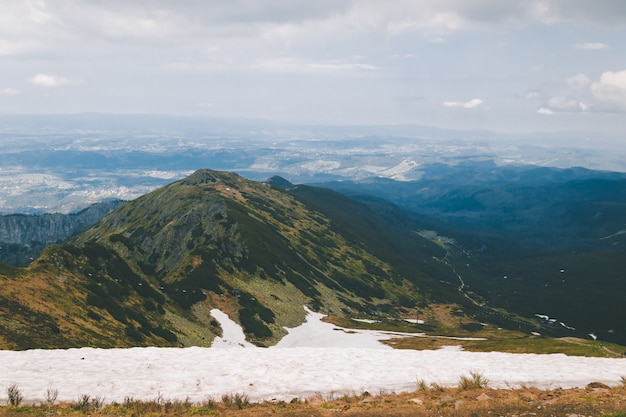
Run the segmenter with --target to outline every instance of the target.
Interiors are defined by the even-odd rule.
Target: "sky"
[[[626,115],[626,3],[622,0],[315,0],[79,0],[0,0],[0,114],[137,113],[263,119],[292,123],[331,124],[413,124],[456,129],[472,129],[519,133],[538,131],[583,131],[593,135],[617,135],[621,137]]]

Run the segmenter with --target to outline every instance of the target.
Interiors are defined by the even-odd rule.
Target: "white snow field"
[[[251,401],[274,400],[287,400],[315,395],[348,394],[414,391],[419,380],[456,387],[460,376],[476,370],[490,380],[490,386],[504,388],[524,385],[542,388],[567,388],[584,386],[590,382],[597,381],[610,385],[619,385],[626,374],[626,359],[570,357],[561,354],[541,355],[532,354],[476,353],[450,349],[431,351],[394,350],[377,341],[391,337],[391,333],[344,329],[320,321],[322,315],[309,311],[306,323],[292,330],[274,348],[256,348],[245,341],[240,327],[219,310],[213,310],[212,314],[222,324],[223,336],[215,340],[211,348],[157,348],[101,349],[87,348],[54,350],[0,351],[0,402],[6,402],[6,388],[16,383],[27,402],[43,402],[47,388],[58,389],[58,401],[77,401],[82,395],[99,396],[106,402],[121,402],[127,397],[142,400],[166,399],[199,402],[210,398],[220,400],[223,394],[246,394]]]

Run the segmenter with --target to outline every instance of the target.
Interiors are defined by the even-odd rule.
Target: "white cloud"
[[[568,78],[565,83],[566,88],[563,93],[552,97],[541,107],[541,114],[550,114],[562,112],[584,112],[607,113],[619,113],[626,112],[626,70],[613,72],[611,71],[604,72],[597,81],[591,80],[587,75],[580,73]]]
[[[532,90],[534,91],[529,91],[524,97],[527,99],[536,99],[540,97],[540,93],[537,91]]]
[[[39,73],[30,79],[31,84],[38,86],[47,87],[56,87],[60,86],[76,84],[76,82],[67,78],[47,74]]]
[[[548,102],[537,111],[541,114],[550,115],[555,113],[572,112],[584,112],[589,110],[589,105],[579,100],[572,98],[564,96],[555,96],[546,101]]]
[[[592,83],[591,88],[591,92],[595,98],[605,111],[622,112],[626,111],[626,70],[615,72],[608,71],[602,74],[599,81]]]
[[[580,73],[573,76],[569,77],[566,81],[567,86],[573,89],[577,90],[581,90],[585,89],[590,85],[591,81],[589,77],[584,74]]]
[[[575,43],[574,48],[582,50],[596,50],[605,49],[609,47],[607,44],[603,43],[589,42],[576,44]]]
[[[581,109],[580,102],[574,99],[569,98],[561,96],[556,96],[549,99],[547,104],[550,109],[557,111],[577,111]]]
[[[338,60],[316,61],[307,61],[294,58],[280,58],[278,59],[271,59],[263,61],[253,66],[253,68],[271,71],[286,72],[298,72],[335,74],[359,72],[370,72],[380,70],[377,66],[361,63],[346,62]]]
[[[444,107],[455,108],[461,108],[470,109],[475,108],[483,104],[483,100],[476,98],[465,102],[453,101],[446,101],[443,103]]]
[[[20,93],[20,91],[16,89],[12,88],[5,88],[0,90],[0,95],[7,96],[19,95]]]

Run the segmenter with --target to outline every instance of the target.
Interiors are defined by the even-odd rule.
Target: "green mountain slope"
[[[458,280],[451,268],[441,261],[446,253],[442,248],[403,226],[401,220],[374,213],[365,205],[329,190],[284,184],[283,188],[247,180],[235,174],[203,170],[124,205],[87,231],[63,245],[49,246],[31,266],[22,269],[5,267],[0,272],[0,347],[15,349],[43,347],[97,346],[101,347],[154,345],[167,346],[208,345],[221,330],[209,311],[217,307],[241,324],[249,340],[258,345],[271,345],[286,333],[284,326],[293,327],[304,321],[303,305],[337,316],[390,318],[428,316],[428,324],[420,330],[446,331],[449,317],[465,317],[466,321],[495,319],[458,290]]]
[[[323,184],[365,203],[374,211],[385,212],[390,201],[405,211],[405,215],[413,218],[413,224],[454,241],[450,248],[455,255],[446,259],[464,279],[466,289],[479,293],[493,307],[499,307],[526,316],[545,315],[551,318],[542,323],[544,327],[574,327],[578,336],[590,339],[592,333],[602,340],[626,344],[626,329],[624,325],[626,282],[623,271],[626,267],[626,178],[624,173],[593,171],[577,168],[566,169],[526,167],[497,167],[490,161],[482,165],[470,162],[452,166],[425,167],[425,177],[413,182],[399,182],[386,179],[370,179],[355,183],[349,181]]]

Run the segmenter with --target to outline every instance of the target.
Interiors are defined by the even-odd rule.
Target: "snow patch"
[[[460,376],[476,370],[486,377],[494,388],[526,385],[543,389],[556,387],[569,388],[586,386],[589,382],[596,381],[615,386],[620,385],[622,376],[626,374],[626,361],[622,359],[575,357],[558,354],[514,354],[494,352],[467,352],[454,347],[423,351],[395,350],[380,343],[380,339],[415,334],[344,329],[321,321],[323,315],[308,310],[305,324],[292,329],[274,348],[258,348],[244,341],[242,329],[224,313],[215,309],[210,312],[222,327],[223,335],[214,342],[211,348],[161,348],[99,349],[87,348],[59,350],[0,351],[0,388],[17,384],[27,402],[44,402],[47,388],[58,389],[58,401],[74,401],[82,395],[101,396],[108,402],[121,402],[127,397],[143,400],[153,400],[158,397],[198,402],[226,394],[245,393],[253,401],[301,398],[317,394],[390,391],[401,392],[414,391],[416,380],[456,387]],[[5,392],[0,390],[0,402],[6,401]]]
[[[367,319],[361,319],[353,318],[352,320],[359,322],[371,324],[380,322],[379,320]]]
[[[218,321],[222,330],[222,336],[215,338],[211,345],[211,348],[222,348],[245,347],[252,348],[256,346],[246,341],[244,332],[238,324],[229,318],[227,314],[218,309],[212,309],[210,312],[213,317]]]
[[[425,324],[425,321],[420,319],[404,319],[404,321],[415,324]]]

